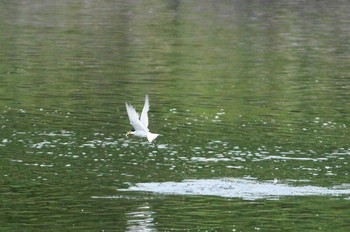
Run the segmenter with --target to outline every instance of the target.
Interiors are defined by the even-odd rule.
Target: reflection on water
[[[154,220],[153,215],[153,214],[156,213],[151,211],[150,206],[146,205],[142,206],[138,206],[136,210],[127,214],[127,226],[126,231],[157,231]]]
[[[19,1],[0,1],[0,166],[2,205],[0,216],[2,230],[61,230],[63,226],[69,230],[123,231],[128,230],[221,230],[225,231],[280,230],[281,226],[291,231],[316,230],[335,231],[348,227],[348,194],[348,183],[350,155],[349,141],[350,89],[349,75],[350,5],[345,1],[338,0],[326,3],[317,1],[180,1],[174,0],[145,2],[139,1]],[[124,138],[130,127],[125,110],[125,102],[138,102],[147,92],[151,98],[150,130],[163,134],[153,145],[144,140]],[[159,194],[167,188],[173,195]],[[284,196],[275,201],[265,201],[276,196]],[[143,191],[115,191],[136,188]]]

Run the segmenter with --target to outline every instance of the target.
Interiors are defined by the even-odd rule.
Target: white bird
[[[160,135],[158,134],[154,134],[149,131],[148,126],[148,120],[149,102],[149,98],[147,94],[145,97],[145,102],[140,118],[139,115],[135,109],[132,105],[125,102],[126,108],[130,123],[134,128],[134,130],[131,130],[126,133],[126,136],[132,136],[132,135],[140,137],[146,137],[150,143]]]

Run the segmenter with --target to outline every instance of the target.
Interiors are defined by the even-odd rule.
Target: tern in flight
[[[131,130],[126,133],[126,136],[132,136],[132,135],[140,137],[146,137],[150,143],[160,135],[158,134],[154,134],[149,131],[148,126],[148,120],[149,102],[149,98],[147,94],[145,97],[145,102],[140,118],[139,115],[135,109],[132,105],[125,102],[127,112],[130,122],[131,125],[133,126],[134,130]]]

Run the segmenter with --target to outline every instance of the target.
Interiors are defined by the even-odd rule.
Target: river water
[[[276,231],[347,231],[350,225],[350,148],[349,144],[350,130],[350,5],[345,1],[200,1],[43,1],[19,1],[0,2],[0,151],[1,231]],[[125,133],[131,129],[125,109],[125,101],[129,102],[141,113],[146,93],[150,95],[149,127],[152,132],[161,134],[152,145],[143,139],[125,137]]]

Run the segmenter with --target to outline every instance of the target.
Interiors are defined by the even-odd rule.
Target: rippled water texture
[[[0,231],[260,231],[348,231],[350,210],[350,182],[349,178],[350,148],[350,75],[350,5],[345,1],[179,1],[175,0],[157,1],[19,1],[0,2],[0,192],[1,196]],[[125,137],[125,133],[131,129],[125,109],[125,102],[129,102],[141,113],[145,94],[150,95],[149,127],[152,132],[162,134],[151,144],[145,139]]]

